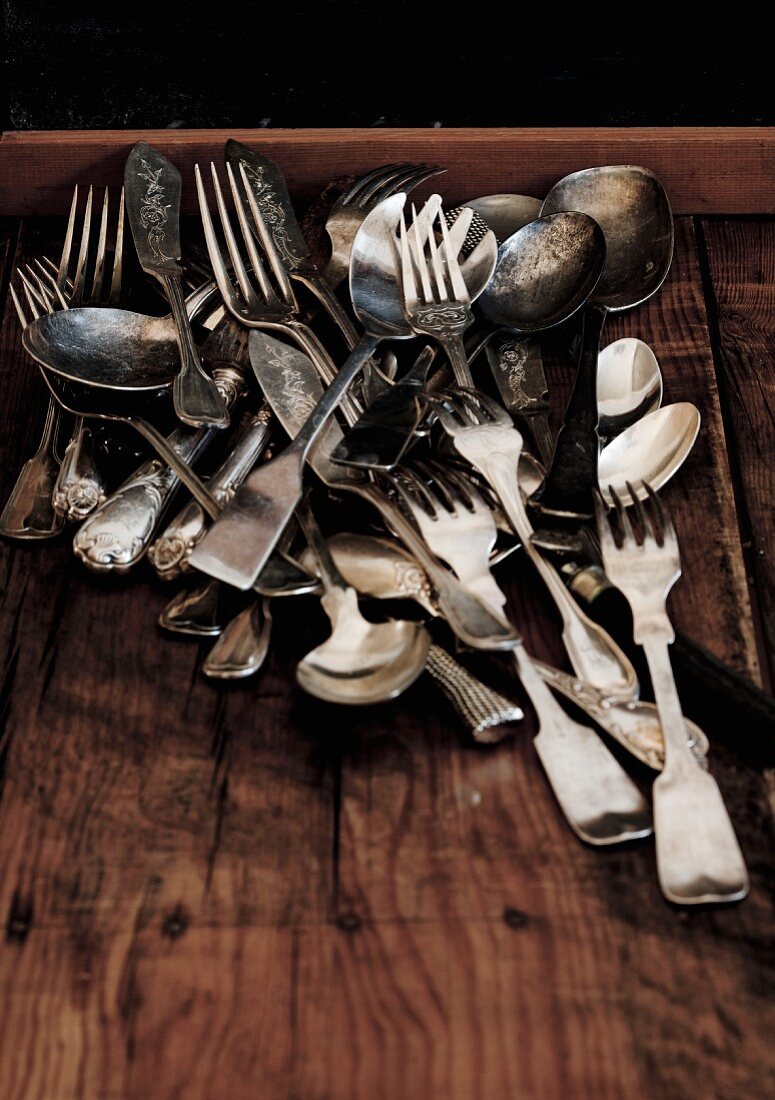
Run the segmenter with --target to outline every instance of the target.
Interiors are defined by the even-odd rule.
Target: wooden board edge
[[[775,214],[775,127],[640,127],[636,128],[552,128],[280,129],[7,131],[0,138],[0,214],[24,216],[66,213],[75,182],[120,186],[127,151],[140,138],[156,146],[178,165],[186,182],[197,160],[221,159],[222,144],[229,136],[260,147],[283,167],[295,196],[309,202],[331,178],[345,174],[359,174],[378,164],[397,160],[440,163],[449,169],[439,184],[448,201],[458,202],[479,195],[504,191],[542,195],[560,177],[579,168],[612,163],[638,163],[653,170],[664,183],[676,214]],[[194,212],[193,187],[184,191],[184,211]]]

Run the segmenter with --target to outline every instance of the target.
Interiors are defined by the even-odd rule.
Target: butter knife
[[[126,209],[138,257],[143,270],[157,278],[163,287],[176,324],[181,367],[173,388],[175,410],[180,420],[192,426],[225,427],[229,421],[223,398],[213,380],[202,368],[197,347],[188,322],[183,291],[179,224],[182,183],[179,172],[169,161],[147,143],[139,142],[131,150],[125,166]]]

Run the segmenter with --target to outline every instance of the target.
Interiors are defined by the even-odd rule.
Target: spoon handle
[[[48,403],[42,436],[37,451],[22,467],[12,491],[0,515],[0,534],[19,539],[39,539],[55,537],[62,531],[64,520],[53,508],[52,495],[60,467],[56,452],[56,441],[61,414],[60,407],[52,395]]]
[[[598,484],[597,469],[599,453],[597,391],[597,363],[602,332],[608,309],[597,304],[585,307],[583,337],[574,387],[565,411],[564,420],[556,441],[552,463],[542,484],[530,499],[531,506],[541,518],[541,525],[551,526],[552,520],[577,522],[591,519],[594,514],[594,493]],[[541,533],[537,530],[536,541],[542,544]]]
[[[432,644],[429,649],[426,665],[426,670],[452,706],[466,728],[477,742],[484,744],[496,744],[509,735],[509,726],[522,720],[524,716],[522,709],[473,676],[438,645]]]
[[[55,510],[64,517],[81,521],[105,501],[105,483],[95,457],[94,437],[92,429],[85,424],[83,417],[78,417],[72,436],[67,445],[53,493],[52,499]]]
[[[202,368],[198,350],[189,323],[180,274],[163,273],[159,276],[165,288],[177,329],[177,338],[181,361],[181,369],[174,382],[173,397],[176,413],[181,421],[195,427],[203,426],[224,427],[228,425],[228,414],[221,395],[212,379]]]

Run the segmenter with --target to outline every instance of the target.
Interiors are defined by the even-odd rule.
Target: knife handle
[[[229,418],[223,399],[212,378],[203,370],[198,351],[189,323],[180,274],[165,273],[158,275],[166,292],[176,326],[181,368],[173,385],[173,397],[176,414],[183,423],[196,427],[210,426],[220,428],[228,425]]]
[[[574,387],[565,412],[563,425],[558,435],[552,463],[543,483],[530,499],[531,509],[535,512],[536,541],[541,541],[540,530],[543,516],[564,520],[586,520],[594,516],[594,492],[597,486],[598,453],[597,364],[601,336],[607,313],[605,306],[589,305],[585,308],[583,338]]]

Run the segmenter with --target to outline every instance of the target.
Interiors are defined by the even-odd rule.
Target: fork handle
[[[83,417],[78,417],[70,440],[67,445],[52,496],[53,506],[60,515],[75,520],[83,520],[105,501],[105,483],[96,460],[93,430],[84,423]]]
[[[475,389],[475,384],[471,372],[468,358],[462,336],[454,336],[440,340],[447,356],[454,375],[456,385],[468,389]]]
[[[736,901],[746,895],[749,885],[744,859],[727,810],[715,779],[700,766],[688,743],[688,736],[674,679],[668,651],[672,630],[653,630],[642,641],[652,680],[665,746],[665,767],[653,786],[658,878],[665,897],[678,905]]]
[[[229,424],[228,414],[223,400],[213,380],[202,368],[199,353],[189,323],[181,276],[164,272],[159,275],[169,301],[177,331],[177,340],[181,362],[181,369],[174,381],[173,396],[176,414],[182,422],[195,427],[208,426],[222,428]]]
[[[540,516],[577,522],[591,519],[594,514],[594,493],[598,485],[597,469],[599,451],[597,393],[597,369],[600,341],[608,310],[604,306],[588,305],[585,309],[582,345],[573,390],[564,414],[564,420],[556,441],[552,463],[542,484],[530,498],[530,505]]]

